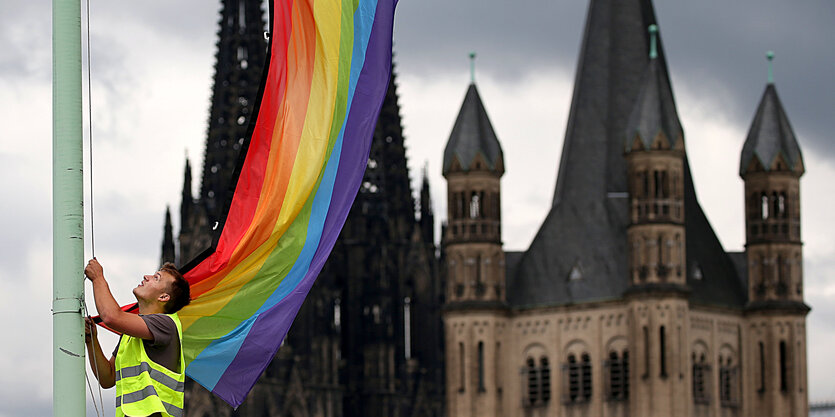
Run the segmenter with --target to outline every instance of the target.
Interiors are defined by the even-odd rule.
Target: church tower
[[[497,384],[497,373],[502,341],[499,332],[504,323],[506,304],[505,281],[505,260],[501,239],[500,181],[504,171],[502,150],[473,80],[468,89],[444,152],[443,174],[447,181],[448,222],[443,238],[446,274],[445,305],[443,316],[446,336],[447,414],[457,416],[480,416],[502,408],[500,390]]]
[[[749,383],[745,393],[755,415],[805,416],[808,412],[806,377],[806,342],[805,317],[809,310],[803,299],[802,244],[800,233],[800,199],[799,180],[805,171],[800,149],[773,82],[771,63],[774,55],[769,52],[769,80],[756,112],[741,154],[740,175],[745,182],[746,248],[748,271],[748,303],[746,309],[749,322],[749,337],[747,375]]]
[[[630,221],[627,228],[629,279],[628,297],[633,321],[632,332],[634,366],[632,390],[636,398],[653,400],[633,402],[629,415],[653,416],[685,415],[687,410],[688,386],[683,376],[687,373],[678,358],[688,350],[683,341],[687,331],[687,303],[684,209],[684,158],[685,154],[683,132],[678,116],[669,79],[658,57],[657,25],[649,25],[650,43],[649,59],[626,130],[625,157],[627,163]]]
[[[266,58],[267,44],[264,34],[265,23],[261,0],[222,0],[218,37],[214,81],[200,189],[198,197],[187,213],[184,207],[181,220],[179,265],[185,264],[211,245],[212,231],[222,226],[224,211],[234,185],[230,183],[237,161],[240,148],[245,138],[260,84],[262,69]],[[191,187],[188,183],[188,189],[184,185],[183,205],[191,198]]]

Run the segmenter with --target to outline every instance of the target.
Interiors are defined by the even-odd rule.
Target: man
[[[98,340],[96,328],[91,319],[87,319],[86,343],[90,365],[103,388],[116,387],[116,416],[166,416],[181,417],[183,413],[185,375],[181,342],[182,330],[177,312],[190,302],[189,284],[171,263],[164,264],[154,275],[146,275],[133,291],[139,308],[139,315],[122,311],[111,293],[99,263],[95,258],[89,261],[85,269],[85,274],[92,283],[95,302],[99,315],[106,326],[122,334],[120,341],[109,360],[105,357]]]

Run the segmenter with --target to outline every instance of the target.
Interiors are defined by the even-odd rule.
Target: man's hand
[[[86,277],[92,281],[96,281],[96,280],[104,277],[103,273],[103,269],[99,262],[94,258],[88,262],[84,272]]]
[[[97,330],[96,326],[91,317],[87,316],[85,319],[85,341],[90,344],[94,338],[97,339]]]

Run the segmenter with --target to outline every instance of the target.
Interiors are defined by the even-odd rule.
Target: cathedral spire
[[[260,84],[262,68],[265,61],[267,44],[264,38],[264,14],[260,0],[222,0],[219,35],[217,46],[214,82],[199,199],[206,212],[208,224],[212,224],[220,218],[229,197],[229,192],[235,185],[230,183],[237,161],[237,156],[246,135]]]
[[[161,264],[168,262],[175,262],[175,249],[172,224],[170,210],[170,206],[166,207],[164,230],[162,246]]]

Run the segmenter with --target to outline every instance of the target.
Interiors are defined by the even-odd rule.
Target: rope
[[[99,411],[99,406],[96,405],[96,400],[95,395],[92,389],[88,374],[85,371],[85,377],[90,393],[93,404],[96,411],[96,416],[103,416],[103,397],[101,389],[101,383],[97,384],[98,388],[99,396],[99,403],[101,407],[101,415]],[[95,351],[95,347],[93,344],[93,350],[92,355],[93,357],[94,367],[93,371],[97,381],[100,381],[99,376],[98,369],[97,356]],[[83,317],[89,317],[89,315],[85,301],[82,297],[81,301],[82,303],[82,313]],[[85,326],[87,325],[85,321]],[[91,336],[92,339],[92,333]]]
[[[89,143],[90,199],[90,224],[91,228],[90,235],[92,256],[95,258],[93,195],[93,133],[91,71],[90,10],[90,0],[86,0],[86,24],[87,46],[87,83]],[[96,417],[103,416],[104,409],[103,404],[103,399],[98,368],[96,349],[97,339],[95,343],[91,342],[90,344],[93,348],[93,372],[98,382],[99,405],[96,404],[96,400],[88,374],[85,371],[85,378],[96,413]],[[83,317],[89,317],[89,313],[83,295],[81,301],[83,312]],[[92,328],[91,330],[91,339],[92,337]]]
[[[92,104],[91,81],[91,58],[90,35],[90,0],[86,0],[86,21],[87,43],[87,72],[88,118],[88,124],[89,132],[88,136],[89,142],[89,162],[90,184],[90,224],[91,228],[90,235],[92,256],[95,258],[94,222],[93,201],[93,151]]]

